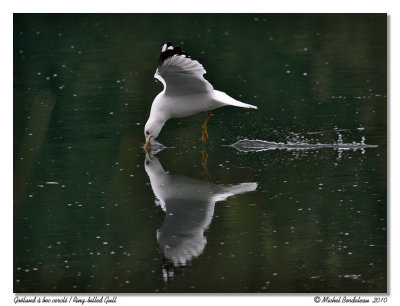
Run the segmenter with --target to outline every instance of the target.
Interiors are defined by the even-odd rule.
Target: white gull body
[[[178,46],[173,47],[171,43],[167,42],[162,47],[159,63],[154,77],[162,82],[164,86],[164,90],[155,97],[151,108],[150,115],[144,129],[147,144],[153,139],[157,138],[163,126],[168,119],[173,118],[180,118],[190,116],[202,112],[210,111],[223,106],[235,106],[245,108],[252,108],[257,109],[256,106],[237,101],[223,92],[215,90],[213,87],[203,76],[206,72],[204,68],[199,62],[188,57]]]

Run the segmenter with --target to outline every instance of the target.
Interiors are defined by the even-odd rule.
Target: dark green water
[[[387,286],[387,18],[385,14],[334,15],[261,14],[169,15],[158,14],[142,15],[66,15],[16,14],[14,22],[14,292],[314,292],[387,292]],[[201,125],[205,114],[168,121],[157,140],[168,147],[145,163],[143,130],[153,99],[163,87],[153,79],[161,46],[167,39],[179,45],[207,69],[206,77],[216,89],[224,91],[239,100],[259,106],[258,111],[227,107],[214,111],[208,125],[209,139],[203,148],[201,140]],[[315,143],[336,144],[341,136],[343,143],[362,142],[379,146],[374,148],[344,150],[330,147],[305,150],[286,148],[247,153],[225,146],[245,138],[288,144]],[[164,201],[156,200],[154,188],[165,188],[170,193]],[[202,164],[202,150],[208,152],[207,169]]]

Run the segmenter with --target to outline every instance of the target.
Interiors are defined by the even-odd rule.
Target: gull
[[[201,64],[189,56],[178,46],[173,46],[171,42],[167,42],[162,45],[161,52],[157,68],[154,77],[160,81],[164,87],[163,91],[157,95],[152,104],[150,115],[144,129],[145,137],[146,141],[145,148],[152,142],[150,141],[158,137],[161,130],[167,120],[171,118],[180,118],[190,116],[202,112],[208,113],[202,126],[202,141],[204,142],[208,139],[207,127],[207,123],[211,115],[211,111],[217,108],[225,106],[232,106],[257,109],[256,106],[237,101],[223,92],[214,89],[213,86],[202,76],[207,72]]]
[[[249,182],[232,185],[224,185],[201,181],[183,175],[169,174],[169,172],[165,171],[157,157],[146,153],[144,166],[150,181],[152,189],[156,198],[156,204],[159,205],[166,214],[163,224],[157,232],[157,239],[165,259],[172,263],[175,267],[184,265],[201,254],[205,248],[206,240],[204,236],[204,232],[209,226],[212,220],[214,213],[214,207],[216,202],[226,201],[229,197],[254,191],[258,188],[258,184],[254,182]]]

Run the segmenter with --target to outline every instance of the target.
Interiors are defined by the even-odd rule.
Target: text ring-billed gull
[[[214,90],[213,86],[202,76],[207,72],[204,68],[198,61],[194,60],[184,52],[183,52],[179,46],[173,46],[170,41],[163,44],[159,61],[154,77],[162,82],[164,86],[163,91],[157,95],[153,102],[148,120],[144,130],[146,140],[145,149],[150,144],[151,140],[157,138],[163,126],[168,119],[186,117],[201,112],[208,112],[202,128],[202,139],[204,143],[208,137],[207,130],[207,123],[212,111],[217,108],[228,105],[246,108],[252,108],[257,109],[256,106],[237,101],[223,92]]]

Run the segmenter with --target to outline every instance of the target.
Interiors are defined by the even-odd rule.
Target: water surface
[[[386,14],[311,15],[307,14],[142,14],[78,14],[15,14],[14,20],[14,292],[238,292],[292,293],[303,292],[387,292],[387,123]],[[208,126],[209,139],[204,146],[201,141],[201,125],[206,114],[168,121],[157,140],[167,148],[152,156],[145,155],[143,130],[154,96],[163,89],[153,78],[162,42],[169,40],[179,45],[207,69],[206,77],[216,89],[226,92],[236,99],[258,106],[258,111],[228,107],[214,111]],[[264,150],[238,150],[229,145],[245,139],[280,144],[279,148]],[[373,147],[358,147],[362,142]]]

